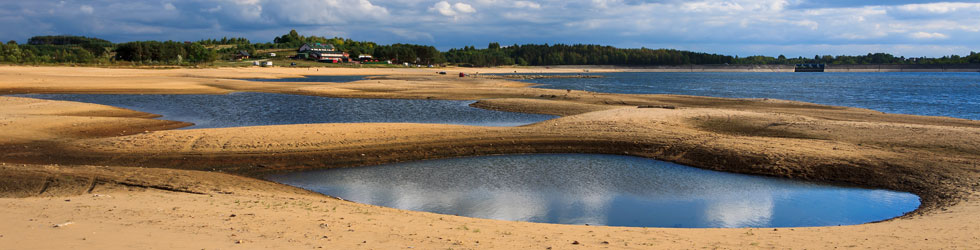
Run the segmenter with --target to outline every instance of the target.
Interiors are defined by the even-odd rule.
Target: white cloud
[[[515,2],[514,3],[514,7],[524,9],[540,9],[541,5],[537,3],[533,2],[525,1],[517,1]]]
[[[713,1],[709,2],[687,2],[678,7],[682,10],[692,12],[719,12],[738,11],[745,10],[742,6],[737,3],[729,2],[716,2]]]
[[[80,11],[86,14],[93,14],[94,10],[95,9],[91,6],[87,5],[83,5],[80,7]]]
[[[453,17],[454,20],[458,20],[464,14],[469,14],[474,13],[477,11],[472,5],[460,2],[452,4],[446,1],[440,1],[429,8],[429,12],[435,12],[447,17]]]
[[[593,0],[591,1],[592,3],[594,8],[603,9],[605,9],[609,7],[610,0]]]
[[[948,36],[944,34],[936,32],[923,32],[919,32],[911,33],[910,36],[911,37],[915,39],[944,39],[948,38]]]
[[[961,10],[971,10],[975,11],[980,10],[980,3],[968,3],[946,2],[942,2],[938,3],[916,4],[901,5],[897,9],[910,12],[921,13],[944,14]]]
[[[453,5],[456,11],[463,13],[472,13],[476,12],[476,8],[475,10],[471,5],[464,3],[460,2]]]
[[[456,12],[453,10],[451,5],[446,1],[441,1],[432,6],[432,7],[428,10],[437,12],[445,16],[455,16]]]
[[[165,10],[172,11],[176,10],[176,7],[171,3],[165,3],[163,7],[164,7]]]
[[[819,23],[809,20],[800,20],[802,21],[798,21],[794,22],[794,24],[805,27],[809,28],[811,30],[817,30],[819,27]]]

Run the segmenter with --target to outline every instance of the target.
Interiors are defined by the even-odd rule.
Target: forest
[[[513,65],[532,66],[559,65],[677,65],[700,64],[722,64],[735,62],[734,57],[722,55],[667,49],[622,49],[608,46],[576,44],[572,45],[557,44],[553,45],[539,45],[531,44],[502,47],[497,43],[490,43],[486,49],[476,49],[470,46],[459,49],[451,49],[444,54],[448,62],[462,65],[485,66]]]
[[[234,60],[234,55],[243,50],[253,55],[259,50],[279,49],[284,50],[295,49],[306,43],[331,44],[338,50],[346,52],[353,58],[366,54],[372,55],[375,59],[424,65],[443,64],[478,67],[513,65],[528,66],[571,65],[609,65],[632,66],[730,64],[791,64],[812,63],[835,64],[955,64],[980,63],[980,53],[972,52],[966,56],[952,55],[936,58],[921,57],[913,58],[898,57],[885,53],[869,53],[865,55],[817,55],[813,57],[755,56],[742,57],[671,49],[625,48],[586,44],[531,44],[503,46],[494,42],[479,50],[472,45],[441,52],[431,45],[401,44],[380,45],[369,41],[358,41],[342,37],[304,36],[292,29],[288,33],[273,38],[272,42],[254,43],[245,38],[204,39],[197,41],[139,41],[116,43],[101,39],[81,36],[34,36],[22,45],[13,40],[0,45],[0,63],[37,65],[42,64],[92,64],[191,65],[211,64],[217,60]]]
[[[826,55],[817,55],[812,58],[799,57],[795,58],[760,56],[742,57],[667,49],[625,49],[608,46],[578,44],[574,45],[557,44],[553,45],[515,45],[503,47],[498,43],[489,43],[486,49],[479,49],[469,46],[459,49],[451,49],[444,53],[449,63],[467,66],[490,66],[511,65],[534,66],[563,65],[611,65],[634,66],[684,65],[729,64],[790,64],[814,63],[831,64],[957,64],[980,63],[980,53],[972,52],[967,56],[952,55],[939,58],[929,58],[925,57],[913,58],[898,57],[885,53],[872,53],[857,56],[843,55],[836,56]]]

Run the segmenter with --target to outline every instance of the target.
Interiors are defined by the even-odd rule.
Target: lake
[[[540,84],[539,88],[568,89],[601,92],[637,94],[673,94],[741,98],[768,98],[801,101],[821,104],[865,108],[890,113],[941,116],[980,120],[980,73],[919,73],[905,72],[883,73],[763,73],[749,72],[727,73],[704,73],[682,72],[678,73],[650,72],[623,72],[619,73],[584,73],[591,75],[600,75],[604,78],[565,78],[520,80]]]
[[[190,122],[196,124],[189,129],[272,125],[318,123],[432,123],[489,126],[518,126],[555,118],[558,116],[487,110],[468,106],[474,101],[381,99],[334,98],[298,95],[239,92],[225,95],[174,95],[52,94],[28,94],[15,96],[54,100],[74,101],[115,106],[150,113],[163,115],[162,119]]]
[[[914,210],[919,206],[919,197],[908,193],[835,186],[775,178],[727,173],[700,169],[638,157],[588,154],[536,154],[471,157],[400,163],[366,167],[317,170],[271,175],[266,179],[357,202],[402,209],[502,220],[554,223],[644,227],[708,228],[713,227],[790,227],[851,225],[890,219]]]
[[[242,79],[245,80],[253,81],[272,82],[328,82],[343,83],[364,80],[370,76],[362,75],[311,75],[298,78],[284,78],[262,79]]]

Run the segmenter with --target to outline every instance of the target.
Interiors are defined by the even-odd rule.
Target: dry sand
[[[505,128],[427,124],[311,124],[211,129],[169,130],[187,124],[152,119],[150,114],[99,105],[0,96],[0,197],[0,249],[77,248],[281,248],[466,249],[664,248],[975,248],[980,239],[980,122],[960,119],[887,114],[868,110],[775,100],[753,100],[664,95],[629,95],[527,88],[527,84],[500,80],[463,78],[434,74],[447,69],[309,69],[264,68],[146,70],[45,67],[0,67],[0,93],[220,93],[252,91],[343,97],[461,99],[481,100],[473,106],[502,110],[556,114],[564,117],[526,126]],[[909,191],[920,195],[924,206],[912,214],[883,222],[851,226],[806,228],[708,229],[635,228],[562,225],[499,221],[408,211],[358,204],[252,178],[268,173],[301,169],[355,166],[401,161],[476,155],[538,152],[555,153],[601,153],[643,156],[709,169]],[[350,83],[277,83],[242,81],[228,78],[294,77],[303,74],[374,75],[381,77]],[[549,69],[521,68],[491,70],[538,72]]]

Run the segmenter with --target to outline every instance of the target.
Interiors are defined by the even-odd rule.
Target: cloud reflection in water
[[[659,227],[772,227],[856,224],[891,218],[915,209],[919,204],[918,197],[907,193],[839,187],[764,177],[715,172],[647,159],[622,156],[573,154],[544,154],[473,157],[393,164],[369,167],[310,171],[269,176],[269,179],[362,203],[405,209],[492,219],[570,224]]]

